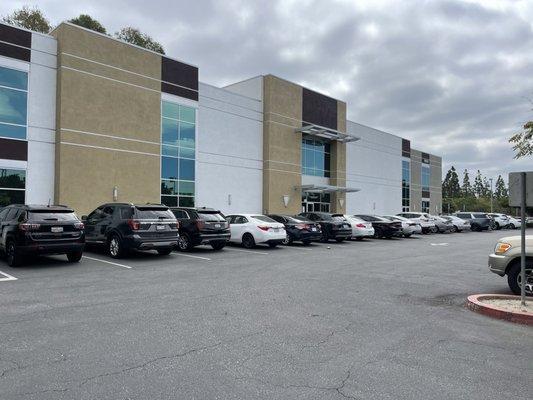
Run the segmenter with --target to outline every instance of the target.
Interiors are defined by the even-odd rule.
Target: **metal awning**
[[[306,185],[296,186],[295,189],[301,189],[302,192],[325,193],[344,193],[357,192],[362,189],[356,188],[343,187],[330,185],[324,185],[308,184]]]
[[[324,138],[341,142],[343,143],[360,140],[360,138],[340,131],[313,124],[309,124],[295,130],[296,132],[306,134],[312,136]]]

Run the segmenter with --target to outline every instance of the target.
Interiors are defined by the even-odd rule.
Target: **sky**
[[[472,176],[478,168],[487,177],[507,176],[510,171],[533,170],[533,157],[516,160],[507,138],[519,131],[526,121],[533,119],[533,0],[480,0],[476,1],[440,0],[416,1],[294,0],[246,1],[242,0],[150,1],[61,0],[15,1],[5,0],[0,3],[0,15],[5,15],[24,5],[37,5],[54,25],[85,12],[101,22],[111,34],[124,26],[136,26],[161,43],[169,56],[198,65],[202,82],[222,86],[258,75],[270,73],[347,102],[349,119],[411,140],[413,148],[443,156],[443,176],[452,164],[458,171],[469,170]]]

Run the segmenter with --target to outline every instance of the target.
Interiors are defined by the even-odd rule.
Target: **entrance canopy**
[[[343,143],[360,140],[360,138],[355,136],[332,129],[313,124],[309,124],[295,130],[295,132],[306,134],[312,136],[324,138],[341,142]]]
[[[304,185],[295,187],[296,189],[300,189],[304,193],[308,192],[319,193],[344,193],[357,192],[362,189],[356,188],[343,187],[328,185],[324,185],[308,184]]]

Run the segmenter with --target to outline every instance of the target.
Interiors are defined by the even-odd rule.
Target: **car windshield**
[[[252,218],[253,218],[260,221],[265,222],[272,223],[276,223],[276,221],[269,217],[262,215],[253,215]]]
[[[34,210],[28,212],[28,220],[33,221],[77,221],[78,219],[75,213],[70,211],[62,212],[60,211],[54,212]]]
[[[142,219],[175,219],[174,215],[169,209],[165,208],[136,208],[135,218]]]
[[[481,213],[475,213],[477,214],[473,214],[474,218],[487,218],[487,214]]]
[[[302,216],[293,216],[291,217],[287,217],[288,220],[294,222],[300,223],[301,222],[312,223],[312,221]]]
[[[202,212],[198,211],[199,219],[200,219],[207,222],[224,222],[225,218],[220,213],[216,212]]]

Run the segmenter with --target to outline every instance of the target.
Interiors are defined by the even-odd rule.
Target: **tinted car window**
[[[257,220],[265,222],[271,222],[269,223],[276,222],[276,221],[269,217],[261,215],[255,215],[251,217]]]
[[[38,211],[34,211],[30,210],[28,213],[28,220],[33,221],[77,221],[78,219],[75,213],[71,212],[60,212]]]
[[[133,209],[130,207],[121,207],[120,210],[120,218],[123,219],[128,219],[132,218],[133,214]]]
[[[176,218],[181,219],[188,219],[189,217],[187,213],[183,210],[173,210],[173,214],[174,214]]]
[[[235,216],[233,220],[233,224],[243,224],[248,222],[248,221],[245,217],[241,216]]]
[[[175,219],[174,214],[170,210],[163,208],[159,209],[153,208],[136,208],[135,216],[139,219],[162,219],[160,218],[169,219]]]
[[[474,216],[474,218],[487,218],[487,214],[479,213],[475,214],[473,214]]]
[[[5,209],[0,210],[0,221],[4,219],[7,215],[9,211],[9,209],[7,208],[3,208]]]
[[[18,213],[18,209],[14,208],[10,208],[8,213],[6,217],[7,222],[8,221],[12,221],[15,218]]]
[[[198,211],[198,215],[201,220],[209,222],[223,222],[226,220],[225,219],[222,214],[218,213],[208,212],[204,212]]]

